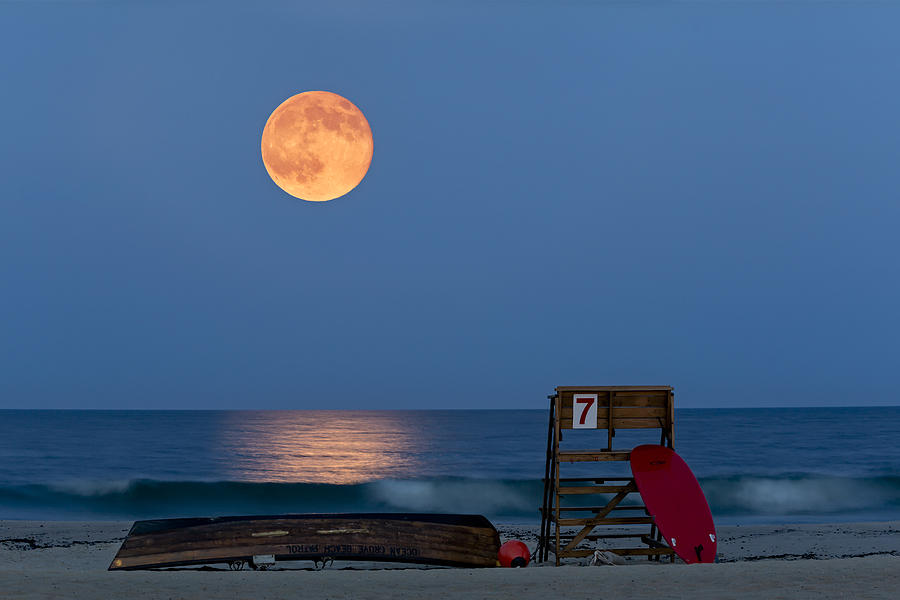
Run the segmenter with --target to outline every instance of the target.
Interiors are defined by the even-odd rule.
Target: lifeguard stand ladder
[[[548,560],[550,551],[554,553],[557,566],[562,558],[590,557],[595,551],[579,546],[583,541],[603,540],[605,549],[620,555],[645,555],[653,561],[666,554],[674,562],[674,551],[665,544],[653,520],[641,502],[637,504],[622,503],[631,494],[639,494],[633,478],[611,478],[602,474],[595,477],[560,477],[560,463],[629,461],[631,449],[613,449],[613,441],[617,429],[660,429],[660,445],[674,448],[674,394],[671,386],[576,386],[556,388],[556,393],[551,396],[541,526],[537,558],[539,562]],[[584,450],[561,449],[562,431],[566,429],[606,430],[605,448]],[[562,505],[564,498],[574,496],[581,498],[591,494],[613,495],[604,504],[596,506]],[[636,538],[643,544],[639,547],[614,547]],[[635,531],[633,526],[649,525],[649,530]],[[566,513],[580,513],[590,515],[569,517]],[[632,526],[625,532],[621,526]]]

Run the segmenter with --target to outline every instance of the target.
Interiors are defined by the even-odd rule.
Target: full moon
[[[269,175],[276,184],[290,195],[307,201],[327,201],[343,196],[356,187],[367,173],[373,154],[373,138],[369,124],[362,112],[353,103],[339,95],[324,91],[308,91],[290,97],[277,107],[268,118],[262,134],[261,147],[262,160]]]

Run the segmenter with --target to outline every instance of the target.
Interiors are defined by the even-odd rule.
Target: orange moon
[[[327,91],[308,91],[290,97],[277,107],[268,118],[262,134],[261,147],[262,160],[269,175],[278,186],[292,196],[309,201],[327,201],[345,195],[357,186],[366,174],[371,162],[374,145],[370,126],[360,109],[342,96]]]

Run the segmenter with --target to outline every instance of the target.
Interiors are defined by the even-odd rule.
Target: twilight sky
[[[671,383],[680,407],[896,404],[900,327],[900,66],[900,3],[383,1],[323,2],[0,2],[0,408],[544,408],[554,385]],[[283,99],[309,89],[343,94],[363,110],[374,132],[375,154],[368,175],[350,195],[325,204],[290,198],[270,181],[260,159],[260,138],[267,116]]]

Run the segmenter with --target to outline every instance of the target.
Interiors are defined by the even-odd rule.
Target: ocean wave
[[[406,480],[383,480],[357,484],[338,485],[305,483],[274,483],[215,481],[164,481],[143,479],[124,482],[82,481],[46,484],[0,485],[0,518],[76,519],[81,518],[162,518],[196,515],[257,514],[318,512],[445,512],[483,514],[506,518],[536,515],[542,491],[542,482],[466,479]]]
[[[847,514],[882,511],[900,513],[900,477],[888,476],[857,478],[815,475],[787,475],[779,477],[744,476],[701,479],[701,486],[715,515],[774,515],[778,516]]]
[[[78,481],[46,484],[0,485],[0,518],[37,519],[135,519],[209,515],[300,513],[311,512],[444,512],[483,514],[491,518],[523,522],[538,521],[543,486],[540,480],[501,480],[462,478],[437,478],[408,480],[382,480],[356,484],[340,485],[305,483],[270,483],[219,481],[163,481],[146,479],[125,481]],[[825,517],[888,513],[900,518],[900,477],[892,476],[861,478],[791,475],[775,477],[744,476],[701,478],[700,482],[715,517],[818,515]],[[598,500],[584,496],[570,499],[592,505]]]

